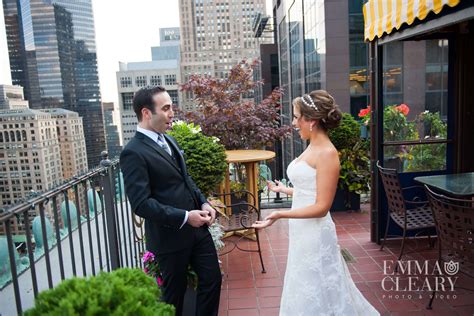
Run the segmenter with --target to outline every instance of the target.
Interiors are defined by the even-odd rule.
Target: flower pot
[[[384,168],[387,168],[394,169],[400,172],[401,170],[402,172],[402,159],[401,161],[400,157],[384,157]]]
[[[356,210],[360,210],[360,195],[356,193],[348,191],[347,189],[338,188],[332,205],[330,211],[333,212],[341,211]]]
[[[196,307],[197,293],[195,289],[190,287],[188,287],[185,293],[185,295],[183,305],[183,310],[182,315],[185,316],[194,316],[196,313]]]

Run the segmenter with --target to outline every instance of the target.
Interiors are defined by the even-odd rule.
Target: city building
[[[63,180],[63,172],[61,164],[61,148],[57,134],[58,128],[56,119],[52,118],[51,114],[38,110],[25,108],[12,110],[0,110],[0,196],[0,208],[7,208],[23,198],[27,197],[32,192],[42,192],[59,185]]]
[[[276,42],[278,46],[280,85],[285,92],[282,102],[282,124],[291,124],[292,116],[292,109],[291,100],[307,92],[317,89],[324,89],[330,92],[343,112],[347,112],[356,115],[361,108],[365,108],[368,104],[367,70],[368,58],[367,46],[363,37],[364,30],[362,8],[364,0],[350,1],[304,0],[291,1],[287,0],[273,0],[273,20],[275,24]],[[304,150],[306,144],[301,141],[298,134],[294,133],[293,137],[283,141],[282,170],[286,170],[289,163]]]
[[[59,185],[65,180],[69,179],[76,175],[88,170],[86,149],[82,118],[75,112],[59,108],[45,109],[36,110],[27,108],[0,110],[0,208],[6,209],[12,206],[34,194],[47,191]],[[19,219],[13,223],[12,230],[15,235],[24,235],[24,219]],[[52,210],[51,205],[45,205],[45,212],[49,214]],[[30,221],[38,214],[33,210],[29,215]],[[81,190],[79,196],[83,201],[85,197]],[[62,201],[61,197],[58,202]]]
[[[122,149],[120,142],[120,136],[119,129],[120,123],[117,123],[120,121],[119,113],[119,112],[115,110],[114,103],[112,102],[103,102],[102,106],[103,106],[105,124],[106,138],[108,152],[109,158],[114,158],[119,156]]]
[[[126,63],[122,62],[119,63],[119,70],[116,74],[119,99],[119,107],[121,115],[121,123],[122,145],[125,146],[131,138],[135,135],[137,123],[136,113],[133,110],[132,102],[134,93],[141,88],[148,86],[164,86],[170,95],[174,105],[178,107],[181,105],[181,97],[178,85],[180,81],[179,54],[179,43],[176,38],[179,38],[179,28],[166,28],[160,30],[160,47],[151,47],[152,57],[153,61],[135,62]]]
[[[50,1],[28,0],[24,1],[8,0],[3,0],[4,15],[12,79],[13,85],[19,85],[25,88],[25,99],[29,101],[30,109],[53,108],[63,108],[77,112],[83,119],[89,166],[95,166],[100,159],[100,152],[106,149],[98,74],[93,13],[91,0],[76,1],[72,0],[54,0]]]
[[[161,28],[159,32],[160,32],[160,46],[154,47],[151,48],[152,56],[152,60],[180,60],[180,31],[179,27],[174,27],[172,28]]]
[[[123,139],[122,143],[124,147],[135,134],[137,123],[137,118],[133,108],[132,102],[134,93],[141,88],[148,86],[155,86],[159,85],[165,87],[167,91],[170,95],[174,105],[179,106],[178,86],[179,74],[179,65],[177,61],[163,60],[158,60],[154,61],[144,62],[119,63],[119,70],[116,75],[117,79],[117,84],[119,96],[119,102],[121,117],[121,126]]]
[[[28,101],[24,100],[23,88],[19,86],[16,86],[0,84],[0,110],[28,108]]]
[[[231,68],[243,59],[253,59],[259,57],[259,45],[260,41],[255,38],[252,29],[253,20],[256,14],[265,12],[265,0],[222,1],[212,2],[201,0],[180,0],[181,55],[181,77],[185,83],[191,74],[206,74],[223,79]],[[186,110],[193,110],[192,97],[191,93],[183,93],[182,108]]]
[[[55,108],[51,109],[45,109],[39,110],[51,115],[51,119],[56,121],[57,132],[56,135],[57,136],[60,148],[60,155],[63,177],[66,180],[80,173],[88,170],[87,156],[83,126],[83,119],[75,112],[59,108]]]

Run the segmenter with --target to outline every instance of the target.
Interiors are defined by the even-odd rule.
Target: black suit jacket
[[[163,149],[159,145],[144,134],[137,132],[123,150],[120,156],[120,164],[124,180],[126,192],[133,211],[139,216],[145,219],[145,232],[147,249],[157,254],[168,253],[191,247],[197,233],[204,234],[208,233],[206,227],[194,228],[187,223],[181,228],[186,212],[195,209],[201,209],[202,204],[207,201],[188,174],[184,159],[175,140],[170,135],[165,135],[168,143],[172,149],[174,159]]]

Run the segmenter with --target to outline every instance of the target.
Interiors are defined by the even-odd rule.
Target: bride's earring
[[[310,132],[312,132],[313,128],[312,124],[311,126],[310,124]]]

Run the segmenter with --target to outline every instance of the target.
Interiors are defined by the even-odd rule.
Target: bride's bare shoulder
[[[320,150],[316,158],[316,164],[322,164],[328,166],[326,165],[331,164],[333,163],[339,165],[339,155],[337,149],[331,144],[332,145],[325,146]]]

